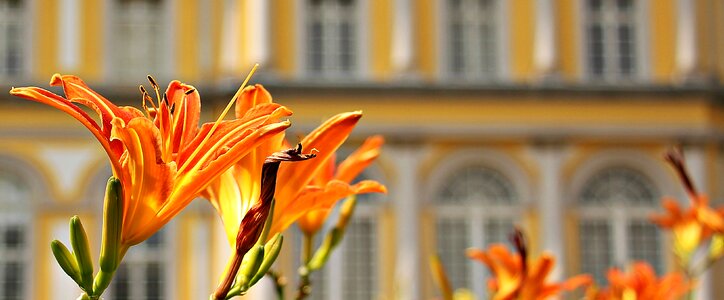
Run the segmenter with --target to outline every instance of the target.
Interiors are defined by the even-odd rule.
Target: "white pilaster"
[[[240,39],[239,28],[241,24],[239,10],[239,4],[238,0],[224,0],[223,7],[222,23],[223,25],[221,35],[222,35],[220,53],[220,67],[223,72],[230,73],[234,73],[238,70],[239,62]]]
[[[409,0],[394,0],[394,18],[392,44],[391,59],[394,70],[400,72],[409,71],[412,66],[413,55],[412,34],[412,5]]]
[[[693,0],[678,0],[677,5],[677,28],[676,37],[677,41],[676,46],[676,67],[679,74],[683,77],[690,76],[695,71],[697,58],[696,37],[695,13]]]
[[[536,0],[535,23],[534,52],[534,63],[537,71],[541,76],[549,75],[553,72],[555,72],[557,55],[556,43],[557,41],[555,31],[555,5],[552,0]]]
[[[60,3],[58,33],[59,51],[58,53],[60,66],[62,70],[68,71],[72,71],[76,69],[79,61],[79,48],[81,35],[80,32],[79,20],[81,20],[79,15],[80,7],[78,0],[61,0]]]
[[[565,268],[565,250],[563,237],[565,236],[563,226],[563,196],[561,186],[561,167],[567,150],[561,146],[555,145],[541,145],[535,149],[536,156],[540,164],[541,172],[541,181],[539,187],[539,191],[538,208],[540,212],[540,216],[542,231],[543,250],[549,252],[558,258],[556,265],[551,275],[551,280],[556,281],[562,279]]]
[[[246,0],[246,15],[244,20],[246,20],[244,28],[245,36],[248,36],[245,42],[249,44],[243,46],[247,49],[247,58],[245,62],[250,65],[257,63],[263,66],[266,62],[268,58],[269,48],[269,30],[270,26],[269,17],[269,1],[265,0]]]
[[[707,165],[705,149],[702,146],[696,145],[687,147],[684,150],[685,160],[692,180],[699,193],[703,193],[708,195],[707,174]],[[706,271],[700,276],[698,285],[695,291],[695,299],[700,300],[709,300],[713,299],[712,290],[711,274],[710,271]]]
[[[421,299],[420,286],[421,279],[420,272],[424,272],[420,267],[419,216],[419,200],[421,196],[418,192],[420,185],[417,180],[419,166],[422,154],[416,146],[401,146],[397,147],[389,146],[384,149],[390,157],[394,157],[395,169],[399,172],[395,188],[391,190],[395,213],[397,217],[397,241],[395,275],[395,286],[397,290],[397,299],[406,300]]]

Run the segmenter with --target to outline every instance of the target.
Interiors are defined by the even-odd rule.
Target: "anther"
[[[151,75],[147,75],[147,78],[152,86],[155,90],[159,90],[157,89],[159,88],[155,80]]]
[[[186,93],[184,94],[188,95],[196,91],[193,87],[192,89],[190,89],[184,92]]]

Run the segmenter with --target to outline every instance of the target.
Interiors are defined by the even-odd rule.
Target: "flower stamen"
[[[245,79],[242,83],[240,87],[224,109],[221,114],[202,141],[196,148],[181,167],[178,172],[182,172],[187,168],[190,161],[192,161],[212,135],[221,122],[225,117],[228,112],[234,104],[244,88],[247,84],[255,72],[259,65],[255,64]]]

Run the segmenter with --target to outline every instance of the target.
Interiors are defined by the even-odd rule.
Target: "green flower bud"
[[[241,291],[242,292],[246,291],[251,285],[249,284],[251,280],[256,274],[264,259],[264,246],[260,245],[256,245],[251,250],[247,252],[242,261],[235,285],[239,286]]]
[[[114,274],[114,272],[108,272],[101,270],[100,270],[96,276],[93,283],[93,294],[96,295],[100,295],[107,289],[111,282],[113,278]]]
[[[264,247],[264,257],[262,262],[253,278],[251,280],[249,286],[253,286],[259,280],[264,277],[275,261],[279,254],[281,250],[283,242],[283,237],[281,233],[277,233]]]
[[[123,217],[123,195],[122,186],[120,180],[112,176],[108,181],[106,191],[104,202],[103,231],[99,265],[101,270],[108,273],[114,273],[120,262],[120,245]]]
[[[72,254],[64,244],[58,240],[53,240],[51,243],[51,249],[54,256],[56,260],[65,273],[69,275],[78,285],[81,285],[81,278],[79,268],[75,258]]]
[[[88,239],[85,231],[79,217],[76,215],[71,218],[70,223],[70,236],[72,248],[80,271],[81,287],[85,292],[92,293],[93,277],[93,266]]]

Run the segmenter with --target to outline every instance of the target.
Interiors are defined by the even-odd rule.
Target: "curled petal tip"
[[[62,82],[62,75],[58,73],[56,73],[52,75],[50,82],[50,86],[56,86],[61,84]]]
[[[291,148],[286,150],[277,152],[267,157],[266,162],[294,161],[300,161],[310,159],[316,157],[316,153],[302,154],[302,144],[300,143],[295,148]]]

